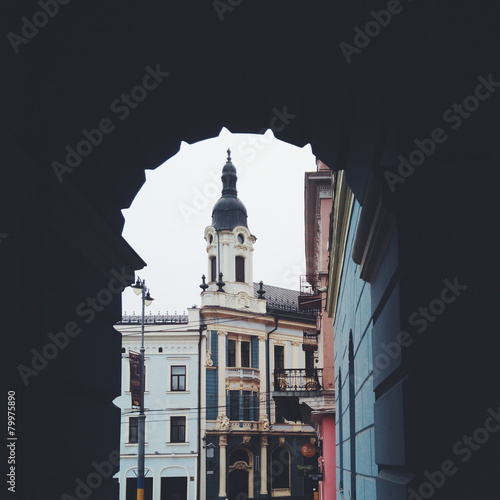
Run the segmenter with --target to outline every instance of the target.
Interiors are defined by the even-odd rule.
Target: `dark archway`
[[[120,415],[111,402],[119,394],[120,339],[111,326],[121,317],[119,293],[102,311],[83,312],[100,291],[133,282],[133,272],[145,264],[121,237],[122,209],[128,207],[144,181],[144,168],[154,168],[176,152],[181,140],[192,142],[216,135],[224,124],[233,132],[257,132],[275,125],[277,137],[300,146],[310,142],[314,153],[333,169],[343,169],[358,201],[362,202],[369,172],[381,180],[385,203],[395,214],[398,226],[400,315],[405,328],[407,318],[425,302],[433,299],[443,280],[456,278],[468,287],[459,305],[421,336],[397,375],[405,381],[397,415],[404,420],[405,456],[397,463],[380,462],[382,473],[420,475],[445,461],[456,438],[484,423],[487,408],[498,408],[496,381],[499,375],[491,325],[496,323],[498,267],[494,265],[500,252],[497,232],[499,99],[494,82],[487,100],[455,129],[442,117],[454,103],[463,103],[483,79],[498,81],[498,2],[409,3],[348,63],[338,44],[353,41],[355,26],[363,28],[372,17],[373,5],[366,2],[326,2],[307,6],[302,2],[232,2],[223,14],[210,1],[193,6],[191,2],[135,4],[91,1],[59,3],[58,13],[30,33],[16,48],[5,37],[0,134],[2,160],[0,249],[8,291],[4,298],[5,353],[9,385],[17,393],[18,464],[20,497],[39,499],[75,495],[76,481],[93,473],[92,462],[116,465]],[[497,434],[437,494],[450,498],[485,498],[498,492]],[[407,156],[441,126],[448,136],[393,193],[384,176],[387,167],[397,170],[398,155]],[[24,16],[30,21],[41,8],[32,2],[15,2],[2,17],[2,32],[22,35]],[[94,498],[117,498],[117,486],[110,476],[92,493]],[[395,438],[384,428],[377,437],[390,450]],[[394,380],[389,379],[376,388],[379,400]],[[46,349],[53,333],[62,347]],[[122,94],[135,96],[133,107],[123,102]],[[145,98],[136,87],[144,84],[151,88]]]

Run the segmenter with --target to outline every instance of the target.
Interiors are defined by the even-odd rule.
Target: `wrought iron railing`
[[[305,368],[301,369],[278,369],[274,371],[274,391],[279,392],[302,391],[318,391],[322,389],[323,369],[321,368],[312,368],[310,369]]]

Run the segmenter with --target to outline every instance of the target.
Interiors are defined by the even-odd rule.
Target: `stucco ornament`
[[[211,358],[211,352],[207,350],[206,353],[206,366],[213,366],[213,360]]]
[[[222,414],[218,416],[217,421],[219,425],[219,429],[222,430],[229,430],[230,428],[230,421],[228,417],[224,414]]]
[[[270,422],[266,414],[261,418],[260,422],[261,428],[264,430],[269,430],[270,428]]]

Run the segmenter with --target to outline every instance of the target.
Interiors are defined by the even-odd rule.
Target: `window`
[[[136,500],[137,496],[137,478],[126,478],[126,500]],[[144,500],[153,500],[152,490],[153,491],[153,477],[144,477]]]
[[[281,346],[277,345],[275,346],[274,347],[274,364],[275,370],[284,370],[284,346]]]
[[[138,443],[138,417],[130,417],[129,420],[129,435],[128,442],[131,443]]]
[[[217,271],[216,267],[217,267],[216,257],[214,256],[210,258],[210,270],[211,268],[210,277],[210,281],[212,282],[216,282],[217,280]]]
[[[229,419],[232,420],[239,420],[239,406],[238,401],[239,395],[239,391],[229,391]]]
[[[228,342],[228,347],[227,366],[230,367],[235,367],[236,365],[236,341],[234,340],[229,339]]]
[[[252,420],[253,410],[252,406],[253,404],[251,391],[243,391],[243,420],[247,421]]]
[[[272,455],[272,460],[270,469],[272,474],[272,489],[290,489],[290,453],[285,447],[278,447],[273,450]]]
[[[181,416],[171,417],[170,424],[170,442],[174,443],[177,442],[185,442],[186,418],[187,417]]]
[[[242,341],[241,344],[241,366],[244,367],[250,367],[250,342],[246,341]]]
[[[314,376],[314,351],[305,351],[305,359],[306,377],[310,377]]]
[[[186,391],[186,366],[171,366],[171,391]]]
[[[240,256],[236,256],[235,261],[235,277],[236,275],[235,281],[240,282],[245,282],[245,261],[244,257]]]
[[[160,500],[187,500],[187,477],[161,477],[161,493]]]
[[[284,423],[284,417],[281,409],[280,406],[276,405],[275,406],[275,423]]]
[[[348,380],[349,402],[349,433],[350,449],[351,471],[350,476],[351,496],[355,499],[356,493],[356,479],[357,475],[356,466],[356,410],[355,383],[354,352],[352,331],[350,331],[349,339],[348,358]]]

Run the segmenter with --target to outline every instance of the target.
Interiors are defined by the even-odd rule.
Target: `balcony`
[[[322,296],[318,288],[320,284],[318,275],[302,275],[300,278],[300,294],[298,298],[298,306],[300,310],[306,311],[320,311],[322,308]]]
[[[308,330],[303,332],[303,343],[302,345],[303,351],[318,351],[318,336],[320,332],[319,330]]]
[[[284,418],[291,421],[299,421],[310,424],[311,422],[311,411],[317,404],[317,400],[321,398],[322,383],[323,375],[323,369],[319,368],[305,369],[279,369],[274,371],[274,389],[272,397]]]
[[[282,369],[274,371],[274,391],[282,393],[291,393],[304,392],[308,393],[312,391],[318,392],[322,387],[322,381],[323,369],[313,368],[311,369]]]
[[[236,368],[230,367],[232,368],[226,368],[226,379],[245,379],[260,380],[260,372],[258,369],[248,368]]]

